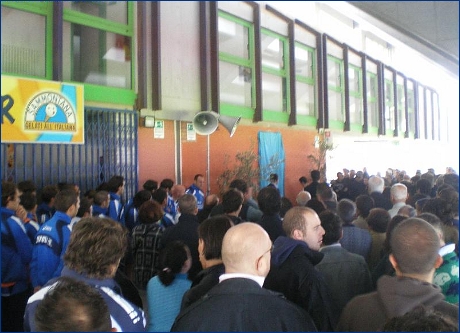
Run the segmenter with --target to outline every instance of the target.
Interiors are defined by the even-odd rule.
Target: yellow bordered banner
[[[84,89],[83,85],[8,76],[2,75],[1,80],[2,110],[1,137],[2,142],[21,143],[53,143],[84,144]]]

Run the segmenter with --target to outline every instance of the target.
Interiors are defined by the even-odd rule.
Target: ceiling
[[[362,11],[360,15],[374,25],[384,31],[390,34],[446,68],[453,74],[458,77],[459,65],[459,5],[458,1],[365,1],[347,1],[349,3]]]

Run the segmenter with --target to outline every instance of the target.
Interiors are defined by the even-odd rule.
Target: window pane
[[[298,115],[304,115],[315,116],[315,105],[314,86],[299,82],[296,82],[296,111]]]
[[[340,121],[344,121],[343,109],[342,100],[342,94],[334,91],[329,90],[328,92],[329,96],[328,101],[329,102],[328,107],[328,111],[329,119],[332,120]]]
[[[64,8],[73,10],[98,17],[110,20],[116,22],[124,24],[128,24],[127,7],[127,1],[64,1]]]
[[[393,135],[394,130],[395,126],[394,121],[394,108],[393,87],[393,83],[390,81],[385,81],[385,129],[386,135]]]
[[[425,139],[426,137],[425,124],[425,114],[424,95],[424,91],[423,87],[419,87],[418,91],[419,91],[418,95],[419,103],[418,101],[419,109],[418,113],[419,131],[419,138],[421,139]]]
[[[372,75],[370,72],[366,77],[367,85],[368,117],[368,125],[372,127],[378,127],[378,116],[377,97],[378,99],[377,92],[377,79],[376,75]]]
[[[296,75],[304,76],[305,77],[312,78],[314,77],[313,68],[313,56],[312,52],[309,51],[297,46],[295,48],[295,65]]]
[[[433,116],[432,108],[432,104],[431,100],[432,92],[429,90],[427,90],[426,93],[426,103],[427,109],[426,107],[427,113],[426,111],[427,117],[426,116],[427,134],[427,138],[428,140],[432,140],[432,124],[433,126],[432,119],[432,114]]]
[[[338,63],[329,59],[328,58],[327,67],[328,85],[336,87],[340,87],[341,85],[341,78],[340,63]]]
[[[64,22],[64,40],[63,55],[64,63],[63,67],[64,71],[64,80],[68,80],[99,85],[131,89],[131,39],[132,38],[80,25],[68,23]]]
[[[398,115],[399,135],[404,134],[406,131],[406,126],[405,101],[404,90],[403,86],[398,85],[397,91]]]
[[[286,101],[283,97],[286,95],[285,90],[286,85],[284,78],[269,74],[263,72],[262,79],[263,101],[263,107],[265,110],[278,111],[287,111]]]
[[[360,79],[360,74],[359,70],[353,68],[349,68],[349,88],[351,92],[355,92],[357,93],[361,91],[360,87],[360,83],[361,77]]]
[[[356,124],[362,124],[363,106],[362,99],[360,98],[356,98],[350,97],[350,122]]]
[[[409,123],[409,131],[413,133],[415,132],[415,122],[414,103],[414,92],[412,89],[408,89],[407,91],[408,103]]]
[[[220,81],[220,100],[222,103],[226,103],[248,107],[251,107],[251,69],[246,67],[231,64],[221,61],[219,69]]]
[[[236,23],[221,17],[219,17],[218,27],[219,31],[219,51],[228,53],[236,56],[242,58],[247,59],[249,58],[248,49],[248,28]]]
[[[283,56],[283,42],[278,38],[262,34],[261,39],[262,37],[261,45],[262,43],[262,65],[270,68],[277,69],[284,69]]]
[[[2,6],[1,39],[1,69],[2,73],[11,73],[30,76],[46,77],[46,60],[45,56],[46,40],[46,17],[41,15],[34,14]]]
[[[438,101],[438,97],[436,93],[434,93],[433,96],[433,122],[434,138],[435,140],[439,140],[439,116]]]

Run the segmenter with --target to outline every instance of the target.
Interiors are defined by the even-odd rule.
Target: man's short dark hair
[[[229,188],[234,188],[239,190],[240,191],[244,194],[248,192],[248,185],[246,181],[242,179],[235,179],[230,183]]]
[[[158,189],[158,182],[153,180],[147,180],[143,185],[143,189],[146,190],[153,192],[154,191],[157,189]]]
[[[141,190],[136,193],[133,198],[133,206],[138,209],[143,203],[149,200],[151,200],[152,196],[152,192],[148,190]]]
[[[423,194],[430,195],[432,187],[432,186],[431,182],[427,179],[419,179],[416,184],[416,190],[418,190],[418,192]]]
[[[224,211],[226,214],[236,212],[240,207],[243,203],[244,199],[242,194],[239,190],[235,189],[229,189],[229,190],[225,192],[222,198],[222,207]]]
[[[259,209],[266,215],[272,215],[276,214],[280,212],[281,204],[281,197],[279,191],[274,187],[265,187],[260,190],[258,194],[257,199],[259,205]]]
[[[121,176],[114,176],[110,178],[107,184],[108,191],[114,193],[115,193],[118,191],[119,187],[123,186],[124,182],[124,178]]]
[[[163,179],[160,184],[160,188],[172,190],[171,189],[174,184],[174,181],[171,179],[165,178],[167,179]]]
[[[28,192],[33,193],[31,192],[36,192],[37,189],[35,183],[31,180],[26,180],[19,182],[17,185],[18,190],[23,193],[27,193]]]
[[[325,183],[319,183],[317,186],[316,193],[319,198],[324,201],[332,200],[333,198],[333,190]]]
[[[369,214],[371,209],[375,206],[374,200],[371,196],[364,194],[362,194],[357,197],[355,201],[357,210],[359,210],[359,214],[364,218],[367,218]]]
[[[25,210],[29,212],[34,209],[37,204],[37,200],[36,195],[35,195],[31,192],[23,192],[23,193],[20,197],[20,203],[24,208]]]
[[[203,174],[196,174],[194,177],[194,181],[198,181],[196,180],[200,177],[203,177],[204,178]]]
[[[233,225],[232,221],[228,216],[224,215],[216,215],[205,220],[201,223],[198,228],[198,235],[199,239],[203,240],[203,253],[206,260],[217,259],[221,259],[222,257],[221,251],[223,238],[228,229],[230,229]]]
[[[160,188],[156,190],[156,191],[152,193],[152,199],[160,204],[160,205],[164,203],[164,201],[167,197],[167,193],[165,189],[160,187]]]
[[[99,190],[101,191],[97,191],[94,197],[93,203],[98,206],[101,206],[104,202],[109,201],[109,192],[104,190]]]
[[[111,319],[108,307],[102,295],[93,287],[81,281],[68,277],[60,277],[57,282],[46,294],[41,302],[37,306],[34,319],[37,332],[62,332],[66,331],[73,332],[108,332],[112,329]]]
[[[73,205],[77,203],[78,199],[77,193],[76,193],[74,189],[68,189],[60,191],[56,194],[55,201],[55,207],[56,211],[65,212]]]
[[[41,199],[43,203],[49,204],[53,198],[55,198],[58,192],[58,189],[56,185],[47,185],[42,189],[41,194]]]
[[[337,212],[340,218],[343,222],[345,224],[351,224],[355,217],[356,213],[356,206],[354,202],[352,200],[348,199],[343,199],[338,202]]]
[[[321,226],[325,229],[325,233],[323,236],[323,245],[330,245],[338,242],[342,235],[342,225],[340,217],[334,213],[328,210],[325,210],[318,215],[321,222]]]
[[[391,219],[389,212],[382,208],[374,208],[370,211],[369,215],[366,220],[367,220],[368,226],[373,230],[378,233],[385,233],[387,229],[387,227]]]
[[[425,308],[422,304],[412,310],[405,313],[404,315],[395,317],[388,319],[383,328],[383,332],[458,332],[458,323],[456,323],[442,313],[431,308]]]
[[[319,181],[320,179],[320,171],[318,170],[312,170],[310,173],[310,175],[313,181]]]
[[[274,182],[278,181],[278,175],[276,173],[272,173],[272,175],[271,173],[269,177],[270,181],[270,182]]]

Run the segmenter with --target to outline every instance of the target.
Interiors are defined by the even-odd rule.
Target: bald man
[[[434,272],[442,263],[442,259],[438,252],[441,244],[436,230],[427,222],[419,218],[408,218],[395,227],[391,235],[390,241],[391,253],[389,257],[390,262],[396,272],[396,276],[382,276],[377,283],[377,291],[355,297],[344,308],[336,331],[381,331],[386,321],[392,318],[402,316],[416,307],[421,305],[428,309],[438,311],[455,322],[458,322],[458,306],[446,302],[440,288],[432,284]]]
[[[322,239],[325,232],[321,225],[321,221],[315,211],[307,207],[296,206],[290,209],[286,214],[283,221],[283,230],[287,236],[279,236],[274,243],[274,249],[271,260],[271,268],[264,284],[264,288],[283,293],[287,299],[297,304],[309,313],[319,331],[333,331],[338,320],[337,307],[333,302],[327,285],[322,275],[314,266],[323,259],[324,254],[319,252],[322,243]]]
[[[257,224],[249,222],[245,222],[230,228],[224,236],[222,247],[222,258],[225,269],[225,274],[221,275],[219,284],[211,289],[207,295],[180,313],[170,331],[316,331],[314,324],[307,313],[299,307],[285,299],[281,294],[272,292],[262,288],[264,280],[270,269],[270,262],[272,245],[269,237],[265,230]]]

